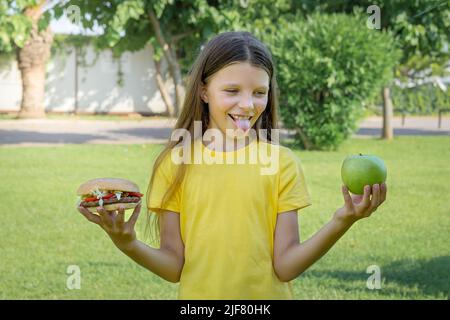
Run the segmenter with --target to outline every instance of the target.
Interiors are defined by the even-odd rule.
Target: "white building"
[[[111,51],[105,50],[97,54],[93,47],[87,47],[85,57],[80,59],[87,64],[79,63],[77,69],[75,61],[75,48],[67,48],[67,54],[60,54],[53,56],[47,66],[45,108],[46,112],[72,112],[77,104],[79,113],[130,113],[135,112],[148,115],[164,114],[166,109],[155,80],[155,71],[152,48],[149,46],[139,52],[125,52],[119,61],[112,59]],[[6,57],[0,55],[0,113],[19,111],[22,93],[21,76],[14,56]],[[173,87],[170,82],[167,87],[173,98]],[[119,78],[119,68],[123,76]],[[161,70],[165,70],[164,62]]]

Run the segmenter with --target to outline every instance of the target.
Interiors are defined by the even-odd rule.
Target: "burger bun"
[[[80,185],[77,191],[78,196],[79,195],[89,194],[97,188],[105,190],[118,190],[126,192],[139,192],[139,187],[135,183],[131,181],[126,179],[116,178],[95,178],[97,179],[92,179]]]

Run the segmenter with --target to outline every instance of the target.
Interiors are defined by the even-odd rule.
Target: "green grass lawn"
[[[153,161],[161,145],[71,145],[60,147],[13,148],[0,146],[0,208],[2,223],[0,230],[0,299],[175,299],[178,285],[167,282],[136,264],[114,247],[106,234],[97,226],[90,223],[75,209],[76,189],[81,182],[94,177],[109,176],[128,178],[136,182],[145,194]],[[330,219],[333,213],[343,202],[340,190],[340,166],[346,155],[357,153],[377,154],[384,159],[388,168],[388,197],[386,203],[375,212],[371,218],[360,221],[318,262],[293,282],[296,299],[448,299],[450,287],[450,139],[446,137],[398,137],[391,142],[368,139],[353,139],[348,141],[336,152],[297,152],[302,162],[314,205],[300,211],[299,217],[302,241],[308,238]],[[365,283],[370,275],[365,272],[370,265],[379,265],[382,281],[380,290],[369,290]],[[66,285],[69,275],[67,271],[72,264],[81,269],[81,289],[69,290]],[[145,221],[143,213],[138,223],[138,234],[143,235],[142,228]]]

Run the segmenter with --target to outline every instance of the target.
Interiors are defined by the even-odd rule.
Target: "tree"
[[[392,31],[398,44],[402,49],[402,56],[399,63],[395,69],[395,75],[400,78],[417,79],[415,78],[442,74],[450,57],[448,46],[450,38],[450,18],[450,2],[446,0],[394,0],[390,1],[376,0],[352,0],[346,1],[302,0],[297,2],[298,9],[307,14],[317,10],[328,13],[337,12],[350,14],[357,10],[366,12],[369,7],[375,5],[380,9],[380,32]],[[383,103],[383,129],[382,138],[387,139],[392,139],[393,135],[391,120],[393,112],[389,86],[385,86],[382,91]],[[374,13],[369,10],[368,16]]]
[[[123,52],[140,50],[149,44],[154,48],[154,54],[157,83],[170,115],[177,116],[180,112],[184,96],[184,82],[182,68],[180,61],[184,53],[179,43],[189,37],[193,37],[197,34],[206,35],[205,30],[212,30],[214,10],[205,0],[152,0],[101,1],[76,0],[70,1],[70,5],[78,6],[82,14],[81,22],[85,28],[91,28],[96,24],[103,28],[104,32],[97,42],[101,48],[111,48],[115,56],[120,56]],[[167,63],[168,71],[173,82],[175,91],[175,103],[173,103],[164,85],[164,75],[160,69],[162,57]],[[58,16],[62,15],[64,8],[69,3],[64,3],[56,11]]]
[[[105,32],[100,37],[99,46],[106,48],[111,48],[116,55],[120,55],[125,51],[141,50],[145,45],[150,44],[154,50],[157,83],[170,115],[175,116],[179,114],[183,101],[185,77],[202,44],[214,35],[222,31],[252,28],[251,24],[258,18],[261,24],[272,23],[284,12],[291,11],[291,0],[270,1],[266,0],[253,1],[249,0],[144,0],[107,1],[73,0],[69,4],[78,6],[82,14],[81,21],[84,27],[91,28],[96,24],[102,27]],[[164,58],[167,63],[169,74],[173,81],[175,89],[175,103],[172,104],[170,97],[163,84],[165,78],[160,69],[160,61]],[[65,3],[58,9],[61,16],[64,7],[69,3]]]
[[[50,51],[53,38],[52,33],[48,25],[49,21],[49,14],[45,13],[44,6],[48,4],[43,0],[24,0],[20,1],[2,0],[0,3],[0,52],[8,53],[15,51],[22,79],[22,97],[19,118],[34,118],[45,117],[44,106],[45,84],[46,65],[50,55]]]

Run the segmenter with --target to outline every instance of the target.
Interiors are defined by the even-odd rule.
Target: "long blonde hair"
[[[245,62],[265,70],[269,76],[270,82],[267,106],[257,121],[254,126],[259,141],[259,129],[267,129],[267,142],[272,143],[271,129],[278,129],[278,90],[274,65],[270,51],[263,43],[248,32],[223,32],[207,42],[197,57],[188,75],[186,93],[181,113],[173,129],[186,129],[194,138],[194,121],[202,121],[202,137],[208,127],[209,121],[209,106],[200,98],[202,85],[207,85],[209,78],[221,69],[233,63],[240,62]],[[152,241],[160,243],[160,225],[157,213],[148,209],[151,191],[156,171],[169,152],[181,142],[170,139],[157,157],[153,166],[151,178],[148,187],[146,196],[147,204],[147,212],[146,235],[150,235],[152,221],[154,228],[151,232],[154,236]],[[163,197],[161,207],[172,197],[182,183],[186,172],[186,164],[182,163],[177,166],[175,178]]]

